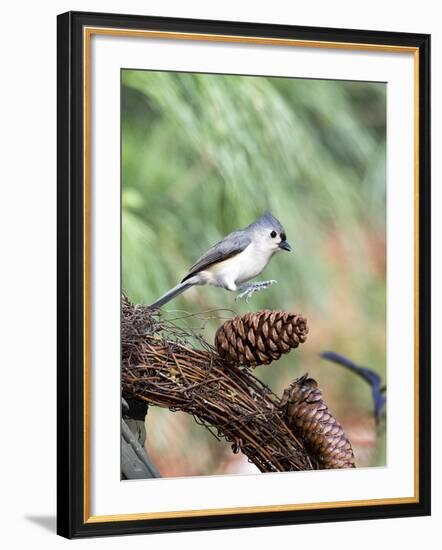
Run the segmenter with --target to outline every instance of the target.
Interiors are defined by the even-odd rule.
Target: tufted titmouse
[[[272,280],[241,286],[245,282],[259,275],[265,268],[275,253],[279,250],[291,251],[291,247],[286,240],[284,228],[277,219],[267,212],[256,221],[245,228],[231,233],[207,251],[191,268],[188,273],[179,284],[170,290],[148,307],[153,308],[159,308],[192,286],[209,284],[231,291],[241,291],[237,298],[245,297],[247,302],[254,292],[268,287],[276,281]]]

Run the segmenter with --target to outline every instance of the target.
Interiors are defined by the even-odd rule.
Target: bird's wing
[[[234,256],[246,249],[251,242],[251,238],[242,231],[237,231],[230,234],[212,247],[202,256],[198,260],[190,269],[188,273],[181,282],[183,282],[197,273],[206,269],[212,265],[218,263]]]

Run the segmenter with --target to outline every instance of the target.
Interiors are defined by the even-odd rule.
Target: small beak
[[[286,251],[291,251],[291,247],[287,241],[285,240],[284,240],[279,243],[279,248]]]

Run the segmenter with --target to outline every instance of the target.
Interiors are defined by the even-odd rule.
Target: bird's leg
[[[241,291],[235,299],[237,301],[242,298],[245,298],[246,304],[254,293],[263,289],[268,288],[273,284],[277,282],[276,280],[270,280],[268,281],[256,282],[238,287],[238,290]]]

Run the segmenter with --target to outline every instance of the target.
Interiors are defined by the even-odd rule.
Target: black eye
[[[273,230],[270,234],[271,237],[274,238],[277,236],[277,232]]]

